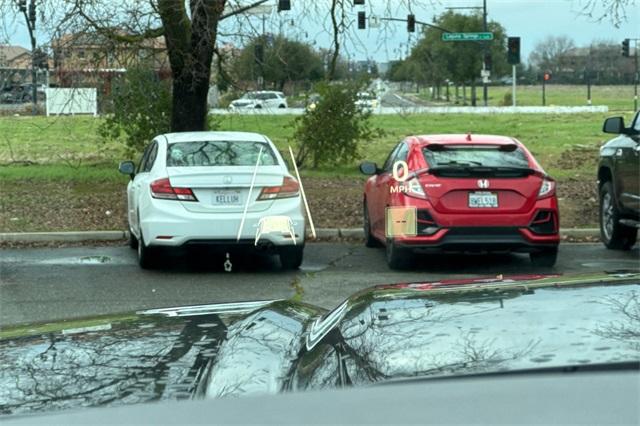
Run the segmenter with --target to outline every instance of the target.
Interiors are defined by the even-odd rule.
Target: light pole
[[[37,111],[37,80],[36,57],[36,47],[37,45],[35,33],[36,27],[36,7],[35,0],[30,0],[27,8],[27,0],[19,0],[19,10],[23,13],[29,34],[31,45],[31,66],[32,88],[32,115],[36,115]]]

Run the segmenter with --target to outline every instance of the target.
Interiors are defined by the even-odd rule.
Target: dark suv
[[[619,135],[601,147],[598,174],[599,195],[600,203],[600,221],[601,239],[608,249],[628,250],[635,244],[640,223],[640,111],[635,114],[631,127],[625,127],[623,117],[614,117],[604,120],[603,132]]]

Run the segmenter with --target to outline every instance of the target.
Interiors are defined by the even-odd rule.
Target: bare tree
[[[637,3],[637,0],[577,0],[577,3],[580,13],[599,22],[608,19],[615,27],[619,27],[621,23],[627,20],[627,10],[635,10],[636,15],[638,11],[635,7]]]
[[[561,64],[563,57],[567,55],[567,53],[576,47],[574,41],[567,36],[548,36],[536,45],[529,57],[531,66],[542,71],[550,71],[553,73],[557,73],[560,69]]]

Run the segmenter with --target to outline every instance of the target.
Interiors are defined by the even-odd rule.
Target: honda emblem
[[[489,181],[486,179],[479,179],[477,182],[478,187],[482,189],[486,189],[489,188]]]

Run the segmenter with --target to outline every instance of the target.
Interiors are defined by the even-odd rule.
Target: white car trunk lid
[[[255,167],[253,166],[215,167],[203,166],[201,167],[167,167],[168,175],[172,186],[191,188],[198,201],[196,202],[180,201],[187,211],[202,213],[230,213],[243,212],[248,198],[250,199],[247,212],[255,212],[267,210],[272,204],[273,200],[256,201],[263,187],[283,185],[284,172],[280,166],[260,166],[257,171],[253,188],[250,195],[251,183]]]

